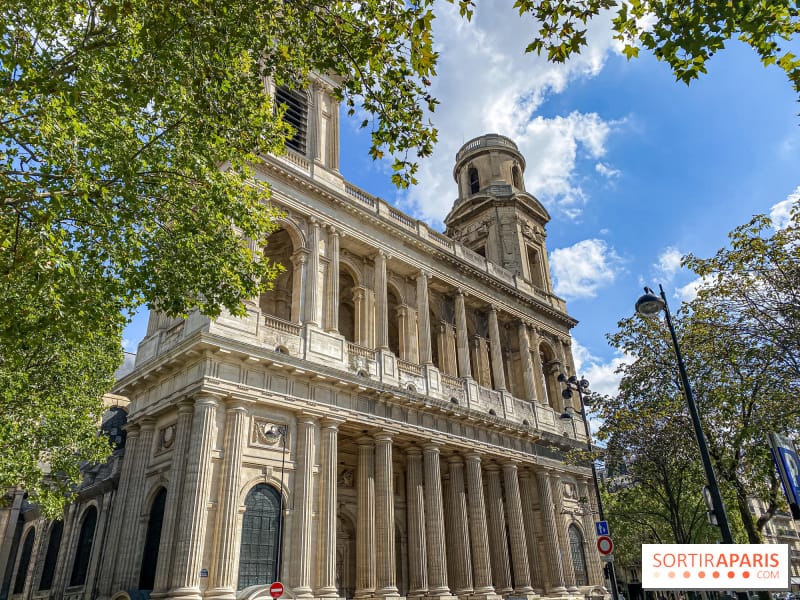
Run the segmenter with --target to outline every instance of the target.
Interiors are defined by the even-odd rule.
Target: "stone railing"
[[[284,154],[280,156],[285,159],[289,162],[299,167],[305,171],[309,171],[310,163],[306,157],[286,147]]]
[[[417,376],[422,376],[422,366],[418,364],[398,359],[397,364],[398,364],[398,368],[401,372],[405,372],[412,375]]]
[[[349,342],[347,344],[348,349],[348,353],[350,357],[356,356],[364,358],[368,360],[372,361],[376,360],[376,351],[372,349]]]
[[[270,315],[264,315],[264,324],[268,327],[287,334],[300,336],[301,331],[301,327],[299,324],[287,321],[283,319]]]
[[[506,146],[518,151],[518,146],[510,139],[504,136],[497,134],[488,134],[466,143],[458,152],[456,156],[456,163],[466,154],[478,148],[494,146]]]
[[[441,371],[440,376],[443,385],[448,387],[455,388],[463,387],[462,379],[452,376]]]

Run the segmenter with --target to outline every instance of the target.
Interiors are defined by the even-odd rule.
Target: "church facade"
[[[115,427],[106,427],[119,446],[107,463],[91,470],[62,521],[46,522],[19,492],[0,516],[0,599],[244,599],[267,598],[269,583],[281,580],[288,598],[424,598],[472,600],[605,596],[603,568],[594,544],[595,496],[589,468],[565,461],[567,451],[587,445],[579,412],[569,421],[558,374],[575,375],[569,331],[576,324],[552,289],[545,241],[548,212],[524,187],[525,160],[512,140],[494,133],[468,141],[458,152],[453,170],[457,194],[443,234],[344,180],[338,170],[338,107],[322,81],[305,95],[277,89],[297,132],[282,157],[266,157],[256,175],[271,187],[271,202],[283,211],[276,231],[262,244],[264,256],[285,266],[271,291],[249,302],[246,317],[172,319],[153,311],[133,369],[116,383]]]

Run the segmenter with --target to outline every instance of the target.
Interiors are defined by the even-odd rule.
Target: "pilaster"
[[[328,257],[329,261],[328,266],[328,279],[326,299],[326,331],[333,333],[338,333],[338,314],[340,301],[339,296],[339,266],[340,234],[333,226],[329,226],[328,231]]]
[[[382,251],[378,251],[374,257],[374,263],[375,309],[376,343],[377,349],[388,350],[388,314],[387,275],[386,265],[387,259],[386,254]]]
[[[430,323],[428,289],[428,276],[424,271],[420,271],[416,277],[417,293],[418,333],[419,359],[420,364],[427,365],[432,364],[431,329]]]
[[[501,391],[506,391],[506,384],[504,370],[502,348],[500,338],[497,314],[497,310],[494,306],[490,306],[488,315],[492,371],[494,380],[494,389]]]
[[[463,378],[472,376],[469,353],[469,346],[466,317],[464,293],[460,289],[456,292],[455,299],[455,308],[457,352],[458,376]]]
[[[535,366],[531,359],[531,351],[527,325],[522,320],[518,324],[518,332],[520,352],[520,356],[522,363],[522,370],[525,399],[532,403],[537,397],[535,382]]]
[[[308,245],[309,243],[308,267],[306,277],[306,302],[305,323],[316,326],[320,326],[319,311],[319,297],[318,284],[320,267],[319,244],[320,240],[319,235],[320,226],[318,220],[310,218],[309,237]]]

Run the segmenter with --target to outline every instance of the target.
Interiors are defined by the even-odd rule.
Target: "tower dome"
[[[508,186],[519,192],[524,192],[524,178],[525,160],[515,143],[507,137],[494,133],[474,138],[463,145],[456,155],[456,162],[453,173],[459,190],[459,199],[464,199],[492,186],[498,192],[507,191],[510,196],[513,191]]]

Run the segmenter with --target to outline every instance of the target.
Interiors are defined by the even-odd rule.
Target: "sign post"
[[[284,591],[284,585],[280,582],[275,582],[270,585],[269,592],[273,599],[277,599],[281,597]]]

